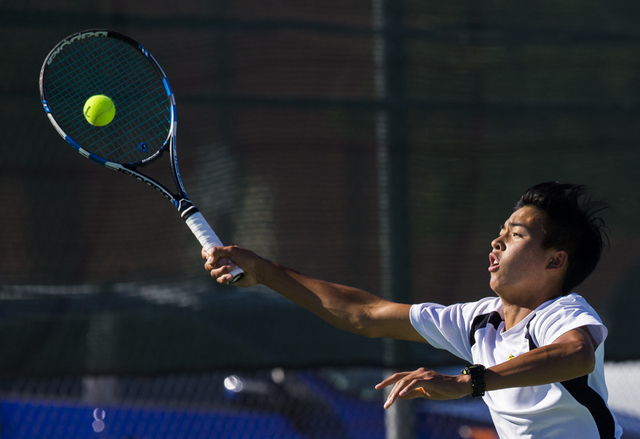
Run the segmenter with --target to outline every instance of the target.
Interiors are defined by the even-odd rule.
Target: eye
[[[512,233],[512,236],[517,237],[522,237],[522,235],[518,233],[513,232],[515,233]]]

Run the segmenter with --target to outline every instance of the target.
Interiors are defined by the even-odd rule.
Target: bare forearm
[[[340,329],[364,335],[371,336],[370,314],[376,306],[379,306],[382,300],[374,295],[359,289],[331,283],[309,277],[274,263],[270,262],[261,264],[257,277],[259,282],[292,301],[312,312],[327,322]]]
[[[230,273],[237,263],[245,271],[244,276],[234,285],[246,287],[259,283],[264,285],[310,311],[337,328],[369,337],[386,337],[424,342],[424,340],[412,326],[409,319],[410,305],[389,302],[365,291],[308,277],[260,257],[251,251],[235,246],[213,248],[212,252],[202,249],[202,257],[206,260],[205,268],[219,283],[229,283],[233,277]]]
[[[488,369],[485,374],[487,390],[495,390],[507,388],[533,386],[565,381],[571,379],[586,375],[592,372],[595,364],[595,355],[592,346],[587,342],[579,340],[574,340],[569,342],[555,343],[535,349],[506,362],[499,364]]]
[[[565,381],[589,374],[594,369],[595,359],[595,342],[585,329],[579,328],[568,332],[553,343],[533,350],[506,362],[487,369],[485,373],[486,391],[515,387],[527,387]],[[388,408],[398,399],[426,398],[438,400],[459,398],[472,393],[471,377],[467,375],[450,376],[422,368],[412,372],[397,373],[378,384],[375,388],[379,389],[393,385],[384,407]]]

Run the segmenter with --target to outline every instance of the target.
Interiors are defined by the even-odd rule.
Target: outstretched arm
[[[485,373],[486,391],[508,388],[533,386],[565,381],[592,373],[595,363],[595,354],[596,344],[587,327],[582,327],[567,332],[549,345],[540,347],[501,364],[488,368]],[[381,382],[375,387],[379,389],[394,385],[385,404],[386,409],[398,399],[411,399],[421,397],[438,400],[459,398],[472,393],[471,378],[466,375],[446,375],[422,368],[415,371],[398,373]]]
[[[235,246],[213,248],[211,254],[203,249],[202,256],[206,260],[205,267],[219,283],[228,283],[232,278],[228,273],[235,268],[234,263],[243,268],[245,275],[236,285],[241,286],[249,286],[259,283],[264,285],[310,311],[337,328],[369,337],[383,337],[424,342],[425,341],[410,323],[409,314],[410,305],[389,302],[360,289],[327,282],[309,277],[260,257],[251,251]]]

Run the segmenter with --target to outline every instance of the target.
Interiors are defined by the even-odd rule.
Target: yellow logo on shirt
[[[508,358],[508,360],[511,360],[515,358],[515,356],[511,354],[510,354]]]

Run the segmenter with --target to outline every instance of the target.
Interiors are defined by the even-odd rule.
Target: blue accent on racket
[[[83,149],[82,148],[74,139],[67,135],[65,138],[66,141],[77,150]]]
[[[89,153],[89,157],[88,158],[101,165],[105,166],[107,162],[107,160],[103,159],[103,158],[91,153]]]
[[[167,96],[171,96],[173,94],[169,83],[167,78],[164,78],[163,81],[167,94]]]
[[[51,113],[61,130],[85,150],[108,161],[120,164],[137,165],[148,163],[159,156],[171,136],[171,126],[175,121],[174,98],[166,93],[170,88],[162,69],[142,46],[125,36],[111,32],[99,31],[83,32],[59,45],[51,52],[44,65],[41,89],[45,111]],[[115,104],[117,117],[107,125],[100,127],[89,124],[83,114],[84,103],[93,95],[105,95],[110,97]],[[144,141],[146,148],[138,147]]]

